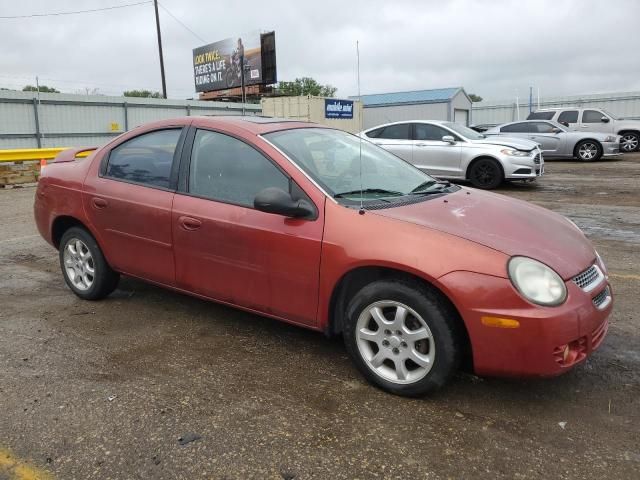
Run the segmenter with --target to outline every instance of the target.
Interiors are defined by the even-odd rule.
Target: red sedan
[[[128,275],[195,296],[230,305],[332,335],[341,334],[357,367],[368,380],[387,391],[404,395],[422,395],[444,384],[464,360],[479,375],[546,376],[561,374],[586,358],[604,339],[613,303],[605,265],[584,235],[569,219],[523,201],[438,181],[373,144],[346,133],[308,123],[254,117],[218,118],[189,117],[143,125],[117,138],[84,159],[75,158],[79,150],[67,150],[42,172],[35,201],[35,218],[41,235],[58,250],[65,282],[81,299],[94,300],[107,296],[117,287],[119,275]]]

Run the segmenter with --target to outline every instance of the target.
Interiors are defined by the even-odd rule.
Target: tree
[[[301,78],[297,78],[293,81],[282,81],[278,83],[277,88],[280,94],[291,96],[304,96],[309,95],[316,96],[331,97],[335,95],[337,88],[330,85],[323,85],[318,83],[315,79],[308,77],[303,77]]]
[[[484,99],[480,96],[472,93],[468,95],[471,101],[475,103],[476,102],[480,102]]]
[[[60,91],[52,87],[49,87],[45,85],[40,85],[39,88],[35,86],[31,85],[25,85],[27,86],[23,87],[22,91],[34,91],[34,92],[39,90],[42,93],[60,93]]]
[[[147,90],[130,90],[128,91],[123,92],[124,97],[134,97],[155,98],[163,98],[162,94],[159,92],[154,92]]]

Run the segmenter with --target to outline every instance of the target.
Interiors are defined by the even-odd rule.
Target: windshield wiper
[[[358,194],[362,193],[363,194],[382,194],[388,196],[401,196],[405,194],[398,191],[394,191],[378,188],[366,188],[361,190],[360,189],[351,191],[343,192],[338,193],[334,195],[334,198],[339,198]]]
[[[424,194],[435,194],[442,193],[442,189],[447,188],[451,186],[450,182],[446,180],[434,182],[435,181],[427,181],[419,185],[410,192],[408,193],[413,195]]]

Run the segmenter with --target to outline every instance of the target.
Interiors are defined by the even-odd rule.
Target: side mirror
[[[274,187],[270,187],[259,192],[254,199],[254,209],[264,212],[281,215],[293,218],[298,218],[310,216],[314,214],[314,209],[305,199],[294,200],[289,193],[281,189]]]
[[[561,133],[562,131],[561,129],[557,128],[555,128],[555,127],[551,129],[551,132],[555,134]]]
[[[601,117],[601,122],[605,123],[609,123],[610,121],[610,119],[608,117],[604,116]]]
[[[442,141],[445,142],[452,144],[455,144],[456,142],[453,136],[449,135],[446,135],[442,137]]]

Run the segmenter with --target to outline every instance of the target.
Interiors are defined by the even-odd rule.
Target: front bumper
[[[509,279],[488,276],[471,272],[454,272],[443,276],[440,280],[447,293],[456,305],[464,321],[470,338],[475,373],[482,375],[522,377],[543,377],[560,375],[586,359],[602,342],[606,334],[613,303],[611,288],[606,277],[591,291],[585,292],[571,280],[566,281],[568,293],[565,303],[556,307],[543,307],[530,304],[515,291]],[[485,318],[511,319],[518,322],[518,328],[501,328],[486,325]],[[607,293],[607,301],[596,305],[603,293]]]
[[[603,157],[619,156],[623,154],[620,149],[620,143],[616,142],[602,142],[603,152]]]
[[[543,175],[544,173],[544,160],[541,151],[535,150],[531,156],[527,157],[517,157],[502,155],[501,161],[505,175],[505,179],[509,180],[524,179],[534,179]]]

